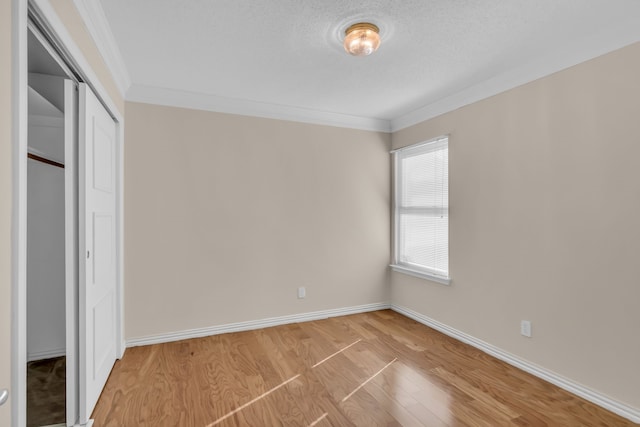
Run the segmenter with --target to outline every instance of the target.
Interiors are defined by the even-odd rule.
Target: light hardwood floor
[[[386,310],[324,320],[128,349],[122,360],[117,362],[94,412],[95,426],[367,426],[630,426],[635,424],[481,352],[394,312]]]

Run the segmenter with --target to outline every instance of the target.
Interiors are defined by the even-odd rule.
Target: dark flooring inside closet
[[[27,365],[27,427],[37,427],[63,423],[65,422],[65,379],[66,372],[65,365],[65,357],[53,358],[29,362]]]

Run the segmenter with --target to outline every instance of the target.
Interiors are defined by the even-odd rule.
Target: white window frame
[[[399,238],[400,234],[399,229],[400,215],[398,214],[400,207],[400,192],[401,181],[400,177],[399,153],[413,152],[411,154],[419,155],[432,150],[434,146],[449,145],[449,138],[447,134],[430,140],[391,151],[393,158],[393,176],[394,180],[393,185],[394,190],[393,207],[393,260],[390,266],[392,270],[398,272],[425,279],[449,286],[451,282],[450,271],[447,271],[446,275],[434,269],[417,264],[399,261],[400,257]],[[449,215],[447,214],[447,220]]]

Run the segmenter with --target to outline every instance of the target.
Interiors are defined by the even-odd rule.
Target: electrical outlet
[[[521,323],[520,334],[526,337],[531,337],[532,335],[531,322],[526,320],[522,320]]]
[[[304,299],[306,296],[306,291],[305,287],[299,287],[298,290],[298,299]]]

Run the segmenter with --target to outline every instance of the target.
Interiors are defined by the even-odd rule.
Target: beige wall
[[[335,308],[388,301],[389,218],[389,160],[390,136],[386,134],[135,103],[126,103],[125,192],[125,282],[126,338],[132,338],[223,324]],[[307,287],[307,298],[299,301],[295,294],[298,286]]]
[[[640,340],[637,333],[640,326],[640,281],[640,44],[634,45],[393,134],[394,148],[450,133],[450,270],[453,281],[450,287],[392,272],[392,302],[410,308],[640,409]],[[532,320],[533,338],[519,336],[520,319]]]
[[[76,8],[72,0],[50,0],[53,8],[60,19],[67,29],[74,41],[80,49],[83,55],[92,68],[98,78],[109,94],[120,113],[124,113],[124,100],[115,83],[110,72]]]
[[[12,123],[12,35],[12,1],[2,1],[0,5],[0,390],[4,388],[10,389],[11,375],[11,242],[12,177],[12,145],[11,141]],[[5,426],[10,425],[11,419],[10,409],[11,401],[0,407],[0,425]]]

